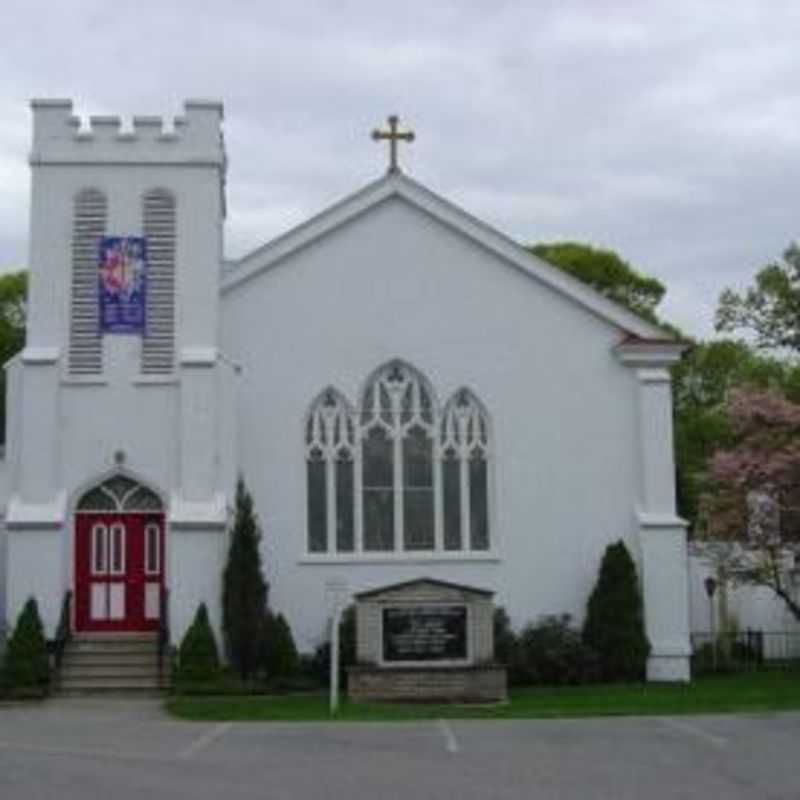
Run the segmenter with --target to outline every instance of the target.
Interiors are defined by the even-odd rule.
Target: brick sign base
[[[404,667],[380,668],[375,666],[359,665],[348,668],[348,695],[350,700],[356,702],[376,701],[437,702],[501,702],[507,699],[506,667],[495,665],[481,665],[461,667]]]

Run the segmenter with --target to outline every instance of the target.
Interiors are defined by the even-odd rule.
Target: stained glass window
[[[403,441],[403,462],[404,546],[406,550],[432,550],[435,544],[434,527],[433,443],[423,428],[414,428],[408,431]]]
[[[393,446],[385,431],[379,428],[373,428],[363,440],[363,460],[364,550],[385,551],[394,549],[394,469]]]
[[[309,553],[408,553],[440,550],[453,555],[491,550],[489,476],[490,459],[488,417],[476,397],[467,389],[458,390],[442,408],[437,405],[431,385],[416,369],[396,360],[379,369],[368,382],[356,407],[351,406],[341,393],[331,387],[320,394],[310,409],[305,428],[307,472],[307,549]]]

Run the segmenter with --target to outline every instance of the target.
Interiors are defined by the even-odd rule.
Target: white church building
[[[606,546],[622,537],[639,565],[651,651],[649,678],[682,681],[689,677],[689,623],[685,524],[675,513],[670,368],[683,349],[664,332],[534,256],[502,234],[396,169],[236,262],[224,259],[226,157],[221,103],[191,100],[168,130],[157,117],[135,117],[129,129],[116,117],[93,117],[82,123],[67,100],[35,100],[33,110],[27,347],[8,364],[7,449],[0,470],[0,583],[9,627],[30,595],[37,599],[49,637],[54,635],[66,594],[73,598],[69,623],[74,631],[143,631],[155,629],[165,607],[173,640],[178,642],[202,601],[219,629],[221,585],[236,478],[241,474],[252,492],[263,530],[263,559],[272,607],[286,614],[302,651],[325,639],[332,584],[356,592],[423,576],[492,590],[517,627],[543,614],[570,613],[580,623]]]

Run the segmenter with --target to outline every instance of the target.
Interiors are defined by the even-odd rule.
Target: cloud
[[[230,160],[227,253],[240,255],[379,175],[385,162],[384,151],[369,140],[369,131],[394,111],[417,130],[418,140],[402,154],[410,174],[523,242],[570,238],[613,247],[643,271],[656,275],[668,286],[667,313],[692,333],[708,334],[717,295],[724,285],[745,283],[759,266],[779,254],[797,233],[795,188],[800,178],[800,101],[794,88],[800,65],[800,6],[784,0],[707,0],[561,0],[379,4],[366,0],[300,3],[241,0],[225,3],[77,0],[67,3],[7,0],[0,9],[0,27],[11,31],[0,56],[0,266],[23,264],[26,252],[29,118],[26,103],[30,96],[74,96],[82,113],[179,113],[183,97],[218,96],[226,102],[226,137]]]

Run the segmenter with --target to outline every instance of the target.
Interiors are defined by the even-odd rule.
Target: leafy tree
[[[604,680],[641,680],[645,674],[646,662],[650,648],[644,629],[643,606],[635,565],[625,544],[620,540],[606,548],[601,564],[598,579],[589,599],[583,631],[583,641],[598,653]]]
[[[210,681],[219,676],[220,666],[217,644],[209,621],[206,603],[201,603],[197,611],[193,622],[184,636],[179,648],[179,657],[176,678],[177,682]]]
[[[0,358],[4,363],[24,346],[27,305],[27,273],[22,271],[0,275]]]
[[[758,347],[778,349],[788,349],[796,353],[800,352],[800,248],[793,242],[785,251],[782,259],[768,264],[756,274],[755,281],[742,295],[728,288],[721,295],[715,322],[718,331],[748,330],[754,333]]]
[[[673,389],[675,409],[675,447],[679,512],[693,524],[696,520],[704,475],[710,457],[717,449],[731,444],[732,430],[725,404],[731,391],[738,387],[773,388],[800,400],[800,368],[795,364],[759,353],[743,341],[721,340],[701,343],[692,348],[673,369]]]
[[[800,552],[800,406],[773,390],[741,389],[732,393],[726,407],[732,424],[733,444],[718,450],[710,460],[707,491],[702,500],[703,537],[710,540],[709,557],[719,572],[731,577],[733,582],[765,587],[773,591],[784,603],[795,618],[800,622],[800,605],[793,593],[792,580],[796,554]]]
[[[13,633],[7,644],[5,659],[5,679],[11,688],[26,689],[39,689],[47,686],[50,677],[49,664],[46,642],[42,623],[35,598],[31,597],[26,603],[19,617]]]
[[[586,283],[610,299],[621,304],[651,322],[658,323],[656,308],[666,294],[666,289],[660,281],[640,273],[613,251],[573,242],[542,243],[526,247],[530,252]]]
[[[235,514],[227,563],[223,577],[223,627],[227,657],[243,679],[247,678],[256,670],[262,622],[265,614],[268,588],[262,573],[260,547],[261,532],[254,509],[253,500],[241,477],[237,483],[235,503]]]
[[[275,678],[290,677],[298,671],[298,653],[290,627],[285,617],[280,613],[275,615],[268,610],[264,617],[262,631],[260,663],[265,670],[268,679]]]
[[[27,279],[27,272],[22,271],[0,275],[0,368],[25,346],[25,338]],[[6,419],[6,379],[5,370],[0,369],[0,442],[5,441]]]

